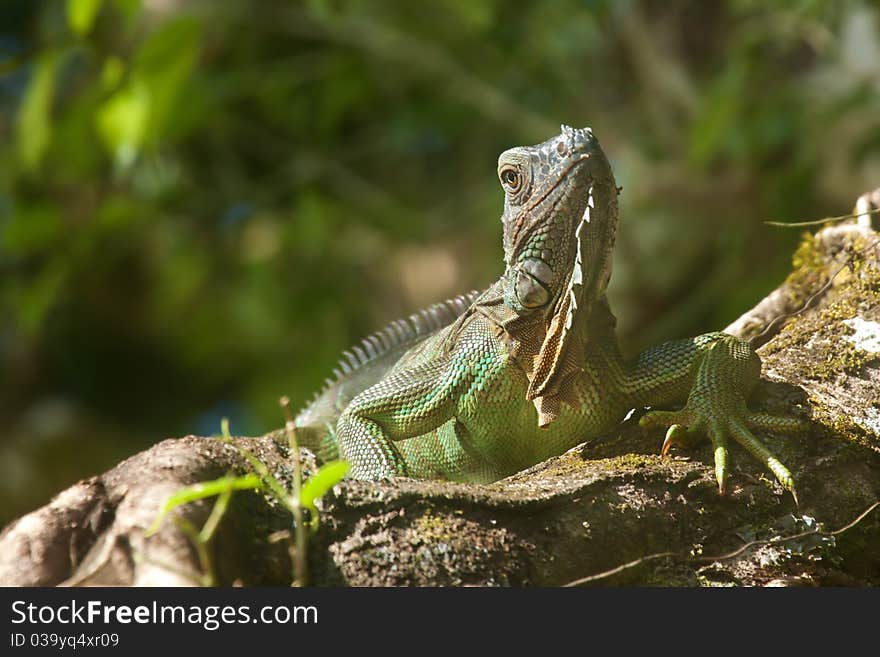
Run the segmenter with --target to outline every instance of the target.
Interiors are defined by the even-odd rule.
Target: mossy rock
[[[504,480],[486,486],[400,480],[387,483],[343,482],[321,501],[321,526],[308,543],[309,583],[321,585],[559,585],[598,575],[583,582],[602,585],[695,586],[765,585],[880,585],[880,512],[874,511],[840,534],[829,532],[847,524],[880,499],[880,348],[880,253],[877,234],[866,227],[830,227],[804,240],[788,280],[728,330],[747,336],[760,336],[764,377],[751,402],[752,408],[810,418],[813,429],[809,435],[761,438],[790,467],[797,483],[799,504],[755,460],[734,447],[730,493],[720,497],[714,480],[712,451],[707,442],[664,459],[658,453],[662,436],[640,432],[634,415],[615,431]],[[104,475],[78,483],[41,508],[9,525],[0,536],[0,584],[189,584],[202,565],[189,539],[170,521],[153,537],[143,535],[168,495],[181,486],[249,469],[238,447],[248,447],[282,482],[291,479],[290,453],[275,435],[224,442],[196,436],[166,441],[126,461]],[[266,495],[236,493],[210,548],[219,583],[289,585],[292,567],[286,542],[275,540],[291,522],[288,512]],[[206,502],[183,507],[184,517],[199,527],[212,507]],[[808,308],[781,322],[775,319],[808,302]],[[315,466],[303,451],[307,471]]]

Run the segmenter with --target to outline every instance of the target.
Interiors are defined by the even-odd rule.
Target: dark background
[[[796,2],[504,1],[78,0],[2,0],[0,15],[0,524],[46,501],[53,492],[167,436],[219,433],[220,419],[229,416],[234,434],[258,434],[281,425],[280,394],[302,402],[322,383],[341,349],[390,320],[429,303],[488,283],[501,272],[500,217],[502,197],[495,175],[497,155],[510,146],[540,142],[557,133],[560,122],[594,127],[623,187],[621,221],[611,293],[626,351],[725,326],[775,286],[786,273],[800,233],[762,225],[764,219],[798,220],[846,213],[859,193],[880,184],[880,11],[875,3],[813,0]]]

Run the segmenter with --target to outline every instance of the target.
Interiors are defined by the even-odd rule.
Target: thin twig
[[[650,561],[662,558],[671,558],[681,560],[688,563],[711,563],[733,559],[752,547],[767,544],[779,544],[815,535],[832,537],[841,534],[853,528],[872,512],[880,506],[880,501],[876,501],[853,520],[837,530],[825,531],[815,529],[783,537],[755,540],[746,543],[732,552],[724,555],[705,557],[697,557],[669,551],[648,555],[599,573],[581,578],[570,582],[563,586],[568,587],[574,587],[607,578]]]
[[[217,583],[212,559],[206,543],[202,541],[199,532],[191,522],[180,515],[176,515],[172,519],[174,523],[190,540],[196,550],[202,571],[202,575],[199,578],[201,586],[216,586]]]
[[[302,487],[302,467],[298,442],[296,436],[296,429],[290,408],[290,399],[285,395],[280,398],[279,402],[285,414],[285,429],[293,461],[293,488],[291,508],[294,517],[295,527],[295,552],[293,560],[294,572],[294,584],[302,587],[307,585],[306,553],[307,548],[306,533],[303,521],[302,506],[300,502],[300,498]]]
[[[849,219],[856,219],[865,215],[871,215],[880,213],[880,208],[861,212],[856,212],[844,215],[800,222],[788,222],[768,220],[763,222],[766,225],[781,227],[809,227]]]
[[[662,552],[645,556],[624,564],[622,564],[612,569],[578,579],[564,585],[564,587],[575,587],[601,579],[604,579],[652,560],[663,558],[679,556],[675,552]]]

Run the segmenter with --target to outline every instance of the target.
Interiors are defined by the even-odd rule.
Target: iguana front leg
[[[753,412],[747,408],[746,401],[760,378],[761,361],[748,342],[724,333],[709,333],[693,339],[667,343],[646,351],[639,357],[628,378],[628,385],[642,394],[641,403],[656,407],[686,400],[684,407],[675,411],[653,410],[641,418],[640,425],[645,428],[668,428],[661,453],[666,454],[673,443],[685,443],[686,434],[707,433],[713,445],[716,477],[721,493],[725,491],[728,472],[728,452],[727,441],[730,436],[771,470],[782,485],[796,497],[794,480],[790,472],[753,434],[753,430],[764,430],[776,433],[804,432],[810,425],[798,419]]]
[[[404,357],[401,363],[384,378],[354,398],[337,421],[337,437],[341,455],[352,464],[351,476],[356,479],[376,480],[396,476],[422,476],[417,472],[411,471],[395,442],[429,433],[452,418],[460,405],[473,397],[468,394],[473,385],[481,385],[496,372],[503,360],[492,332],[478,320],[469,320],[461,326],[454,326],[424,343]],[[439,461],[442,455],[430,453],[430,457]]]
[[[409,474],[404,459],[394,445],[394,441],[401,440],[429,432],[451,418],[456,402],[457,381],[448,358],[439,358],[423,365],[393,373],[355,397],[339,418],[337,425],[337,437],[341,456],[351,463],[351,478],[374,480]]]

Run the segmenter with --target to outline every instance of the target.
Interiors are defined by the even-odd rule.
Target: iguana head
[[[611,272],[611,258],[617,223],[617,189],[609,163],[590,128],[578,129],[562,126],[560,135],[536,146],[509,149],[499,156],[498,174],[505,193],[505,204],[503,217],[505,265],[505,304],[522,316],[528,316],[543,327],[536,334],[527,395],[539,410],[539,424],[546,425],[558,414],[560,393],[568,390],[564,380],[580,370],[587,333],[585,329],[592,304],[603,297]]]

